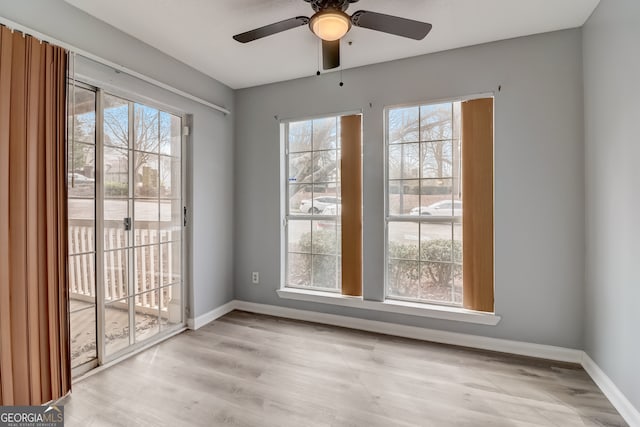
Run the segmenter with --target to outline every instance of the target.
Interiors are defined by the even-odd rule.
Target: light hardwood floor
[[[580,366],[467,349],[235,311],[196,331],[188,331],[127,360],[75,384],[72,395],[65,403],[66,426],[118,425],[130,426],[417,426],[625,426],[624,421]]]

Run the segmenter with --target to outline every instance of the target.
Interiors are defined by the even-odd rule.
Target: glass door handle
[[[127,231],[131,230],[131,218],[129,217],[125,217],[123,221],[125,231]]]

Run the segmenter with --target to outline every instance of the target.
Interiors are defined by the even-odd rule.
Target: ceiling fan
[[[350,16],[345,13],[351,3],[355,3],[359,0],[303,0],[309,3],[315,12],[310,18],[302,16],[292,18],[268,25],[233,36],[236,41],[246,43],[281,32],[308,24],[313,33],[322,40],[323,69],[327,70],[339,67],[340,63],[340,39],[354,26],[360,27],[418,40],[423,40],[432,28],[431,24],[395,16],[362,10],[355,12]]]

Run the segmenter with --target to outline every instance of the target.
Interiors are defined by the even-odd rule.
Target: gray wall
[[[193,208],[192,228],[196,230],[191,241],[191,263],[193,290],[190,296],[190,307],[195,316],[201,315],[233,299],[233,255],[230,249],[233,244],[232,224],[233,220],[233,116],[225,116],[201,105],[125,75],[110,72],[101,67],[86,63],[82,71],[97,81],[109,83],[135,93],[172,106],[193,115],[193,133],[190,143],[190,180],[194,183],[189,190]],[[234,95],[231,89],[182,63],[59,0],[30,0],[26,1],[0,0],[0,16],[161,81],[195,95],[233,110]]]
[[[603,0],[583,29],[586,148],[586,271],[585,350],[615,383],[636,408],[640,411],[640,371],[637,364],[640,359],[640,311],[638,307],[640,300],[640,201],[638,197],[640,180],[640,147],[638,129],[640,117],[640,55],[638,55],[640,4],[637,0]]]
[[[235,122],[235,289],[237,299],[473,334],[575,348],[582,348],[582,324],[584,269],[584,173],[581,33],[579,29],[532,36],[370,66],[344,72],[344,88],[338,86],[339,74],[335,73],[237,91]],[[279,299],[275,291],[280,287],[279,126],[274,116],[294,118],[362,109],[364,116],[364,293],[366,299],[378,300],[382,298],[384,270],[384,173],[383,106],[440,99],[494,91],[496,95],[495,160],[495,264],[496,310],[503,318],[498,327],[482,326]],[[260,285],[251,284],[251,271],[260,271]]]

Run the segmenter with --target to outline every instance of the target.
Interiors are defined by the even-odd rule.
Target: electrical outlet
[[[259,282],[259,273],[257,272],[252,272],[252,281],[254,284],[258,284]]]

